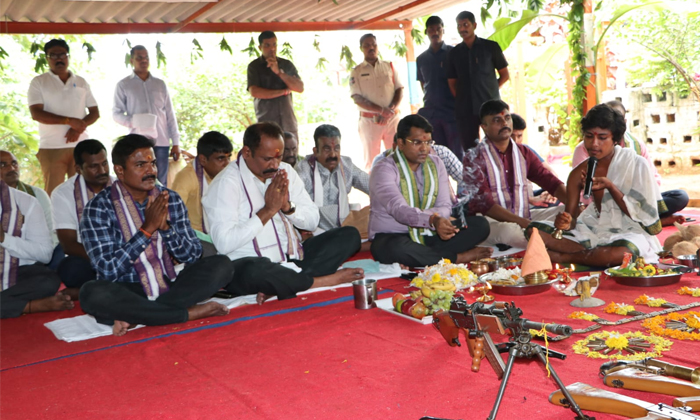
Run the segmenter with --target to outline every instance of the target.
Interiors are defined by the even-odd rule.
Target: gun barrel
[[[650,359],[646,361],[647,365],[663,369],[666,375],[689,381],[695,384],[700,384],[700,368],[695,368],[695,369],[683,366],[676,365],[660,361],[656,359]]]
[[[541,323],[525,320],[523,326],[524,328],[529,329],[540,330],[544,327],[546,331],[547,331],[553,334],[569,336],[573,334],[573,328],[567,325],[555,324],[549,324]]]

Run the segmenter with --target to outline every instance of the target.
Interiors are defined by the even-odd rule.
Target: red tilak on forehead
[[[276,149],[275,151],[276,153],[274,157],[277,158],[283,157],[282,156],[281,152],[280,154],[280,149]]]

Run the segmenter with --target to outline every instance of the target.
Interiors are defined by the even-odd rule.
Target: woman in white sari
[[[543,232],[543,238],[553,262],[583,264],[591,266],[612,266],[621,264],[625,253],[644,257],[647,262],[658,262],[657,252],[662,249],[656,236],[662,229],[658,214],[664,211],[664,204],[657,185],[646,161],[631,150],[622,148],[618,144],[626,131],[624,117],[607,105],[601,104],[592,108],[582,120],[584,144],[590,156],[598,160],[592,184],[593,203],[584,209],[577,204],[585,183],[588,166],[588,160],[581,163],[570,173],[567,184],[567,202],[566,211],[559,214],[554,223],[555,228],[564,230],[564,239],[557,240],[548,235],[554,232],[552,226],[537,225]]]

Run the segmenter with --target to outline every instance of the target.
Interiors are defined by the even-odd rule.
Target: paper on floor
[[[60,319],[44,324],[60,340],[68,342],[72,342],[81,341],[103,336],[107,336],[112,334],[112,327],[97,323],[94,317],[90,315],[81,315],[76,317]],[[145,325],[138,325],[133,329],[142,327]]]

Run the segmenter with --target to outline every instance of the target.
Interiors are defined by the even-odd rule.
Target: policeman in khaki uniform
[[[380,144],[383,139],[385,149],[391,149],[398,122],[398,107],[403,95],[403,86],[394,67],[391,62],[379,60],[376,38],[373,34],[364,34],[360,40],[361,49],[364,55],[364,61],[353,69],[350,80],[351,96],[360,109],[359,130],[360,137],[363,144],[365,165],[366,169],[370,168],[373,157],[380,153]]]

